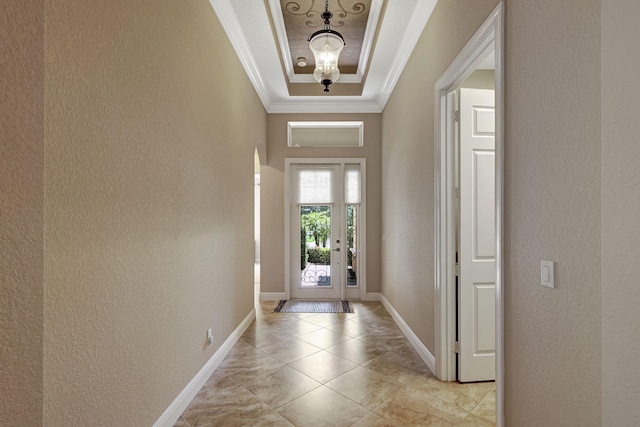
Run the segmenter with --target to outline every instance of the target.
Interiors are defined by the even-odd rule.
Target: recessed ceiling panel
[[[230,0],[209,0],[258,95],[269,113],[381,113],[438,0],[339,0],[329,0],[329,9],[335,14],[331,24],[345,23],[339,27],[331,26],[344,34],[349,51],[355,44],[362,53],[351,55],[352,66],[358,67],[356,73],[346,73],[347,56],[344,49],[340,58],[341,77],[332,87],[330,93],[323,93],[323,87],[315,82],[312,72],[314,66],[310,64],[308,73],[296,74],[293,70],[297,56],[288,45],[294,40],[303,42],[305,58],[312,62],[313,58],[306,41],[310,34],[322,27],[321,16],[325,3],[321,0],[272,0],[252,1]],[[297,36],[289,34],[284,22],[283,11],[287,4],[297,2],[299,9],[293,12],[302,13],[302,29]],[[359,36],[351,36],[347,16],[356,17],[366,24],[366,29],[360,31]],[[354,3],[363,3],[365,10],[357,14],[345,12],[358,12],[358,7]],[[318,24],[306,24],[314,15]],[[313,10],[312,16],[305,15]]]
[[[289,46],[293,69],[296,74],[312,74],[315,67],[314,57],[309,47],[307,39],[313,33],[324,28],[324,23],[321,15],[325,8],[325,0],[280,0],[281,8]],[[331,29],[340,32],[345,40],[345,46],[340,56],[339,67],[341,74],[356,74],[358,70],[358,62],[360,58],[367,23],[371,7],[372,0],[329,0],[329,11],[333,13],[331,21]],[[296,59],[301,57],[305,58],[307,63],[306,67],[299,67]]]

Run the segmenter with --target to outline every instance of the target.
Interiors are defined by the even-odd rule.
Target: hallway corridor
[[[336,426],[495,426],[495,383],[462,384],[441,382],[434,377],[397,326],[381,303],[353,301],[354,314],[309,314],[273,313],[274,301],[256,305],[256,319],[191,403],[173,427],[220,426],[308,426],[313,427]]]

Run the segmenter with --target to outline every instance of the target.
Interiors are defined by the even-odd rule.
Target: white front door
[[[293,165],[291,174],[290,217],[291,237],[290,284],[291,298],[318,299],[342,299],[342,252],[344,247],[343,228],[343,198],[342,169],[341,165],[306,165]]]
[[[463,382],[495,380],[495,284],[496,280],[495,183],[495,95],[493,90],[462,88],[460,92],[460,218],[459,257],[460,270],[459,281],[458,338],[460,345],[458,364],[458,380]]]

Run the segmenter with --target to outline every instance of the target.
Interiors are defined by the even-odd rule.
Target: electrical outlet
[[[209,328],[207,331],[207,340],[208,344],[212,344],[213,342],[214,341],[212,332],[212,328]]]

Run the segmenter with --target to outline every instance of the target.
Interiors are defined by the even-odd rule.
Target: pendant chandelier
[[[316,67],[313,74],[316,81],[324,86],[324,93],[329,92],[329,86],[337,81],[340,75],[338,67],[338,58],[345,44],[343,36],[338,32],[330,29],[330,19],[334,16],[328,9],[328,0],[325,0],[325,11],[320,15],[324,20],[324,29],[318,31],[310,35],[308,39],[310,48],[314,55]]]

